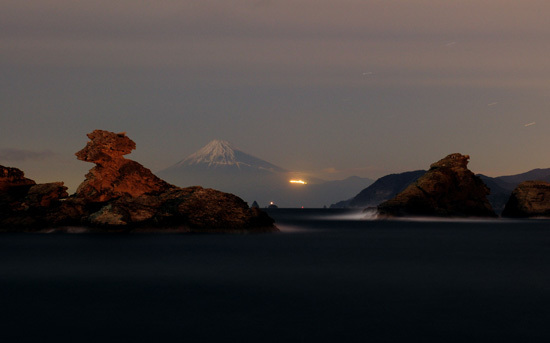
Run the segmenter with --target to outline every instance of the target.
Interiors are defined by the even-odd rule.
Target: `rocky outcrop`
[[[90,139],[85,148],[75,154],[78,159],[97,164],[88,173],[85,180],[78,188],[74,195],[68,196],[62,183],[37,184],[33,181],[25,178],[22,172],[14,168],[5,168],[0,170],[0,184],[3,190],[0,194],[0,203],[2,210],[0,214],[0,229],[11,231],[55,230],[68,231],[75,226],[85,226],[91,231],[112,232],[131,231],[210,232],[257,232],[278,231],[270,217],[259,209],[250,209],[243,200],[234,195],[200,187],[180,188],[167,183],[154,175],[151,171],[136,162],[122,157],[135,149],[135,143],[123,133],[96,130],[88,135]],[[17,188],[19,192],[10,192]]]
[[[25,177],[23,172],[19,169],[0,166],[0,228],[49,225],[49,217],[57,211],[61,205],[61,199],[68,197],[67,189],[62,182],[39,184],[32,180]]]
[[[5,214],[21,208],[25,209],[36,208],[45,208],[49,207],[60,199],[68,196],[66,189],[62,182],[39,184],[32,180],[25,177],[23,172],[19,169],[0,166],[0,211]]]
[[[526,181],[519,184],[512,193],[508,201],[502,214],[503,217],[525,218],[530,217],[550,217],[550,183],[543,181]]]
[[[392,199],[383,203],[378,206],[379,217],[408,216],[430,216],[453,217],[496,217],[487,198],[490,191],[479,177],[475,176],[467,167],[469,156],[456,153],[447,156],[441,160],[431,165],[429,170]]]
[[[31,186],[36,184],[36,182],[32,180],[25,177],[23,171],[16,168],[12,168],[8,167],[0,166],[0,192],[5,192],[11,189],[13,190],[19,187],[28,188]]]
[[[246,232],[277,231],[273,225],[273,220],[260,210],[249,208],[246,202],[234,195],[214,190],[195,186],[196,187],[180,188],[175,187],[158,195],[144,195],[137,197],[122,197],[106,203],[86,218],[88,224],[97,227],[109,227],[123,230],[127,227],[139,230],[157,228],[161,228],[180,231],[205,232],[215,231],[220,232]]]
[[[116,134],[106,131],[96,130],[87,135],[90,139],[85,148],[76,153],[77,158],[82,161],[91,162],[97,165],[88,172],[85,180],[78,188],[75,196],[91,202],[103,202],[123,196],[137,197],[146,194],[159,194],[174,187],[154,175],[151,171],[135,161],[125,159],[123,155],[129,154],[137,145],[123,133]]]

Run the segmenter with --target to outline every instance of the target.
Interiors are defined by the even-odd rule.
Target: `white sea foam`
[[[367,211],[359,210],[357,211],[344,213],[342,214],[334,214],[318,215],[310,217],[311,219],[320,220],[371,220],[376,219],[376,211]]]

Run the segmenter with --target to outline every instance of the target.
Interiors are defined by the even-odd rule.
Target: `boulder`
[[[456,153],[447,156],[441,160],[431,165],[429,170],[392,199],[380,204],[377,209],[379,217],[420,216],[459,217],[492,217],[496,216],[487,198],[490,191],[480,178],[472,173],[467,167],[469,156]]]
[[[550,183],[543,181],[524,181],[517,186],[513,191],[508,201],[502,214],[503,217],[525,218],[530,217],[550,217]]]

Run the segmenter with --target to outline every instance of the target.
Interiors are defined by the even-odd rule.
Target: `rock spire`
[[[157,177],[148,169],[136,162],[123,157],[135,149],[136,144],[123,133],[116,133],[100,130],[96,130],[87,135],[90,139],[86,146],[75,154],[79,160],[97,164],[88,173],[85,180],[78,188],[75,196],[90,201],[100,202],[118,198],[122,196],[130,196],[135,197],[145,194],[157,194],[174,187]]]

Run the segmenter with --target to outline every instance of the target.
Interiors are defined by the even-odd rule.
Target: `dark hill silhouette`
[[[487,197],[492,206],[495,213],[499,214],[503,211],[506,204],[510,195],[515,187],[515,184],[511,184],[500,179],[491,177],[481,174],[477,174],[487,186],[490,190],[490,193]]]
[[[419,170],[407,172],[387,175],[378,179],[371,185],[363,190],[353,198],[331,205],[331,208],[341,208],[345,207],[360,208],[375,206],[381,203],[392,198],[407,187],[411,183],[426,172],[425,170]]]
[[[514,175],[495,177],[500,181],[513,185],[512,188],[513,189],[521,182],[534,180],[550,182],[550,168],[540,169],[542,168],[537,168],[524,173]]]

